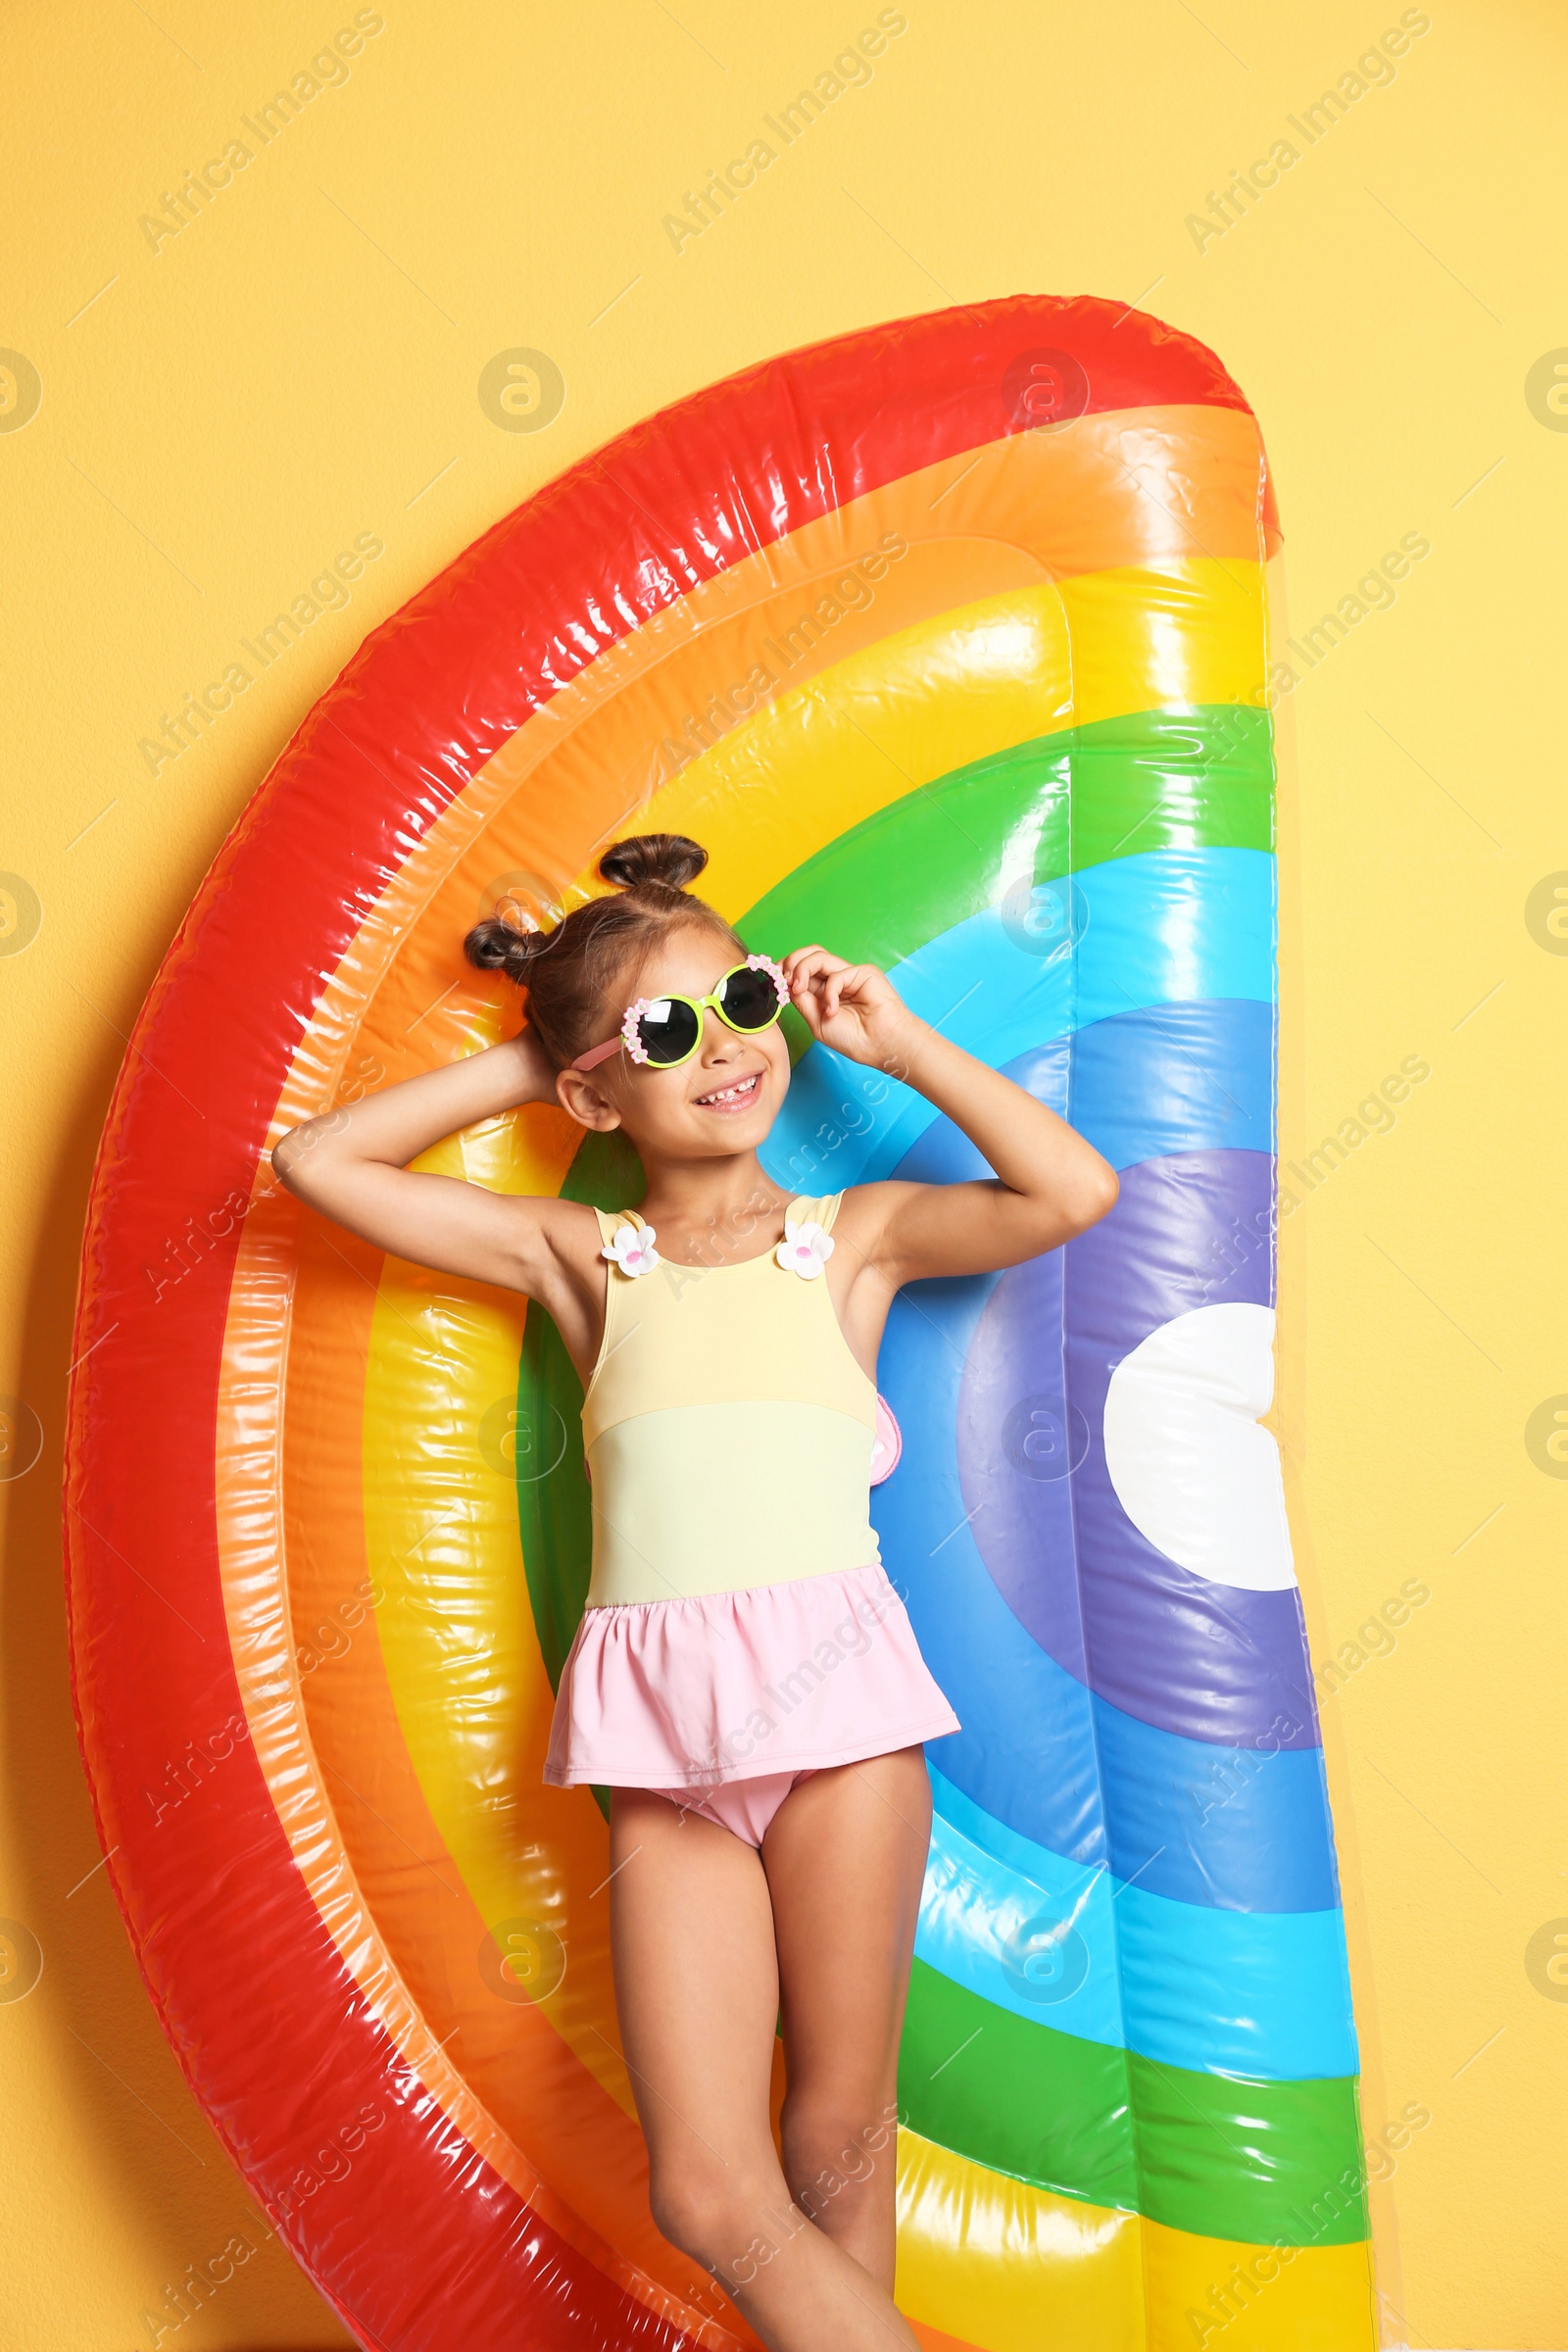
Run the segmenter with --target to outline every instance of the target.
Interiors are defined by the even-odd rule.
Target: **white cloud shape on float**
[[[1258,1592],[1293,1589],[1297,1583],[1276,1441],[1258,1422],[1273,1399],[1273,1309],[1252,1303],[1225,1302],[1190,1310],[1153,1331],[1115,1368],[1108,1388],[1103,1424],[1107,1468],[1116,1496],[1137,1530],[1169,1559],[1215,1584]]]

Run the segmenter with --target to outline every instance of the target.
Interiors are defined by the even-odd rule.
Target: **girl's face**
[[[756,1149],[768,1132],[787,1093],[791,1075],[787,1045],[778,1022],[751,1036],[733,1031],[710,1006],[705,1008],[703,1036],[694,1056],[673,1069],[661,1069],[618,1053],[588,1073],[566,1069],[558,1075],[558,1093],[564,1104],[584,1126],[606,1131],[622,1126],[645,1159],[719,1157]],[[676,994],[699,999],[744,956],[725,934],[703,922],[684,922],[670,927],[655,949],[617,984],[616,1001],[604,1006],[600,1036],[607,1040],[618,1026],[627,1004],[638,998]]]

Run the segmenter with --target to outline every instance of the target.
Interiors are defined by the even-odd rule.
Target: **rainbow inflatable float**
[[[1019,299],[893,323],[775,361],[689,399],[586,460],[501,523],[369,641],[300,730],[224,846],[157,978],[116,1093],[91,1204],[74,1351],[67,1502],[74,1697],[110,1872],[157,2009],[194,2088],[268,2216],[361,2342],[389,2350],[753,2343],[733,2308],[654,2231],[608,1968],[605,1822],[594,1793],[540,1785],[553,1688],[584,1599],[590,1541],[573,1375],[551,1326],[521,1300],[381,1258],[277,1190],[267,1152],[286,1126],[507,1033],[516,1000],[462,960],[464,931],[502,897],[559,909],[616,834],[667,826],[710,848],[703,889],[759,951],[816,940],[886,968],[914,1007],[1069,1115],[1121,1171],[1117,1209],[1070,1249],[995,1278],[916,1286],[897,1302],[880,1363],[905,1451],[873,1501],[883,1552],[964,1729],[930,1750],[937,1819],[902,2059],[900,2299],[930,2348],[1359,2352],[1375,2342],[1348,1968],[1325,1780],[1269,1407],[1273,1287],[1275,901],[1265,571],[1278,529],[1256,422],[1212,354],[1147,316],[1092,300]],[[812,1193],[901,1171],[942,1181],[976,1169],[973,1149],[923,1102],[797,1034],[793,1092],[764,1156],[777,1180]],[[501,1189],[634,1202],[641,1172],[542,1105],[453,1138],[423,1163]]]

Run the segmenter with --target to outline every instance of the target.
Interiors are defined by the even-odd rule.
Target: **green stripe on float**
[[[1268,713],[1245,705],[1131,713],[1048,735],[954,771],[922,791],[913,791],[829,844],[754,906],[739,927],[753,949],[781,954],[814,937],[849,958],[890,966],[998,898],[1019,878],[1039,882],[1114,858],[1172,846],[1272,848],[1272,733]],[[551,1686],[556,1688],[583,1608],[591,1565],[591,1517],[580,1445],[581,1385],[548,1315],[534,1302],[527,1312],[517,1393],[518,1528],[535,1626]],[[585,1136],[560,1194],[607,1209],[637,1205],[646,1185],[640,1160],[623,1135]],[[794,1058],[810,1043],[794,1009],[783,1016]]]
[[[590,1490],[584,1470],[579,1417],[584,1391],[553,1320],[537,1301],[528,1302],[519,1366],[515,1442],[519,1533],[534,1627],[552,1690],[556,1690],[585,1604],[593,1557]],[[539,1462],[552,1466],[539,1474]]]
[[[997,2173],[1096,2205],[1120,2207],[1196,2235],[1262,2244],[1343,2244],[1365,2238],[1367,2220],[1360,2168],[1354,2078],[1266,2083],[1170,2067],[1131,2053],[1077,2039],[990,2003],[914,1960],[899,2068],[900,2117],[923,2136]]]
[[[591,1494],[584,1470],[580,1421],[583,1388],[552,1318],[537,1301],[530,1301],[526,1314],[518,1376],[515,1443],[519,1535],[534,1625],[551,1689],[556,1690],[585,1604],[592,1564]],[[638,1205],[646,1189],[646,1177],[634,1147],[618,1132],[587,1135],[561,1188],[560,1198],[587,1202],[607,1210]]]
[[[823,848],[751,907],[737,926],[753,950],[779,955],[813,938],[845,957],[889,967],[1021,884],[1032,885],[1122,856],[1174,847],[1244,847],[1269,851],[1274,847],[1272,726],[1268,712],[1238,705],[1132,713],[1041,737],[974,763],[903,797]],[[784,1016],[796,1051],[809,1041],[794,1011]]]

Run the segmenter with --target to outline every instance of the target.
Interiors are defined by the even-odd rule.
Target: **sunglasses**
[[[724,974],[710,994],[698,998],[674,995],[639,1000],[627,1007],[619,1034],[576,1058],[571,1067],[587,1072],[623,1047],[635,1062],[669,1070],[694,1056],[702,1039],[706,1007],[711,1006],[723,1022],[737,1033],[756,1035],[771,1026],[789,1001],[788,983],[781,966],[769,956],[753,955]]]

